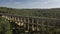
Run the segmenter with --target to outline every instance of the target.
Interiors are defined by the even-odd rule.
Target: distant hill
[[[17,15],[28,16],[32,16],[43,17],[56,18],[60,18],[60,8],[47,9],[18,9],[12,8],[0,7],[0,13],[7,13]]]

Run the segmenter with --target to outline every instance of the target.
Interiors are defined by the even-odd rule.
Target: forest
[[[38,17],[42,17],[55,18],[60,18],[60,9],[58,8],[46,9],[18,9],[12,8],[0,7],[0,13],[5,13],[17,15],[28,16],[33,16]]]
[[[38,17],[44,17],[51,18],[55,18],[60,19],[60,8],[56,8],[48,9],[22,9],[10,8],[4,7],[0,7],[0,13],[10,14],[17,15],[27,16]],[[2,18],[0,15],[0,33],[3,34],[12,34],[12,32],[10,30],[10,26],[9,22],[4,20],[6,18]]]

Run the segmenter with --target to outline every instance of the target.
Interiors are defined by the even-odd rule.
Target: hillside
[[[22,15],[22,16],[32,16],[33,17],[33,16],[36,16],[37,17],[59,18],[60,19],[60,8],[54,8],[54,9],[14,9],[14,8],[6,8],[6,7],[0,7],[0,13],[5,13],[5,14]],[[7,20],[5,21],[5,18],[3,18],[0,16],[0,34],[14,34],[15,32],[13,32],[10,30],[12,25]],[[57,22],[58,24],[57,24],[55,29],[57,34],[60,34],[60,22]],[[50,34],[56,33],[50,30],[49,28],[47,28],[48,30],[46,30],[44,29],[44,31],[43,34],[45,34],[45,33],[48,34],[49,33]],[[20,30],[19,27],[17,28],[18,30],[16,30],[16,31],[18,31],[18,33],[20,33]],[[46,23],[47,23],[47,22]],[[14,24],[14,23],[13,23]],[[54,30],[54,29],[53,29]],[[15,31],[15,30],[14,31]]]
[[[32,16],[43,17],[56,18],[60,18],[60,8],[48,9],[16,9],[12,8],[0,7],[0,13],[7,13],[17,15],[28,16]]]

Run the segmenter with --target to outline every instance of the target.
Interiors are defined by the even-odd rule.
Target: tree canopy
[[[1,17],[0,18],[0,34],[11,34],[10,25],[8,21],[5,21],[5,19]]]
[[[48,9],[18,9],[12,8],[0,7],[0,13],[5,13],[17,15],[28,16],[32,16],[43,17],[56,18],[60,18],[60,8]]]

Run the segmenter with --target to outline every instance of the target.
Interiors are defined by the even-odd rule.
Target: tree
[[[1,17],[0,18],[0,34],[12,34],[10,30],[10,25],[8,21]]]

